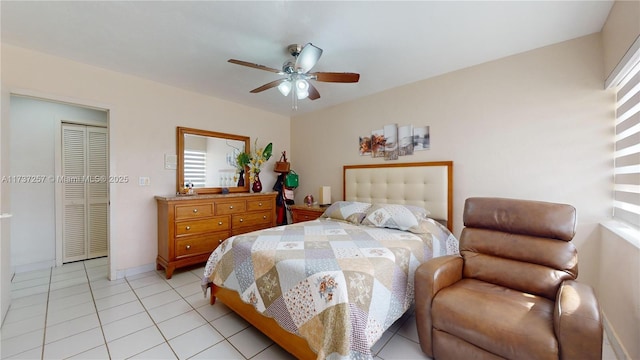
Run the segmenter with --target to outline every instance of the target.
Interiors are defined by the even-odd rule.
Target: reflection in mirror
[[[177,135],[178,147],[178,167],[177,188],[178,192],[183,192],[184,188],[191,184],[197,194],[221,193],[223,188],[228,188],[230,192],[249,192],[248,181],[238,187],[238,181],[241,174],[236,162],[237,155],[243,152],[249,152],[249,138],[244,136],[178,127]]]
[[[217,138],[189,134],[185,134],[184,141],[184,182],[193,184],[194,188],[211,187],[233,187],[237,185],[239,173],[236,162],[237,155],[244,151],[244,142],[242,141]]]

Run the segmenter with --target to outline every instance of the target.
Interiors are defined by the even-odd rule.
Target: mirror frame
[[[195,135],[219,138],[231,140],[244,141],[246,153],[250,153],[250,138],[247,136],[243,136],[232,134],[197,129],[184,127],[177,127],[177,178],[176,185],[177,193],[182,194],[183,192],[184,172],[184,136],[188,134],[191,135]],[[249,179],[247,175],[249,170],[247,165],[244,172],[245,180],[245,187],[228,187],[229,193],[249,192]],[[203,187],[201,188],[193,188],[197,194],[213,194],[222,193],[223,187]]]

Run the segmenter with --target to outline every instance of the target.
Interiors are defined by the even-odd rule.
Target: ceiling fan
[[[249,62],[229,58],[228,62],[235,64],[272,72],[286,77],[268,83],[249,91],[252,93],[258,93],[266,90],[275,87],[286,97],[293,91],[293,109],[297,108],[297,100],[307,98],[315,100],[321,97],[317,90],[308,80],[314,80],[324,82],[349,83],[358,83],[360,75],[358,73],[340,72],[309,72],[317,63],[323,51],[311,43],[302,46],[297,44],[288,45],[287,52],[292,55],[293,59],[288,59],[283,65],[281,70]]]

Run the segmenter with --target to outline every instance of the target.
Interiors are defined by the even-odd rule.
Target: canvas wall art
[[[405,125],[389,124],[380,129],[372,130],[370,136],[359,136],[359,155],[363,156],[382,157],[386,160],[397,160],[401,156],[413,155],[415,151],[430,150],[430,139],[429,126],[414,127],[413,125]]]
[[[384,129],[373,130],[371,137],[371,153],[372,157],[384,157],[385,144]]]

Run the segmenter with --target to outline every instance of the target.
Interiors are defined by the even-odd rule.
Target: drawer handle
[[[263,219],[267,219],[267,216],[265,215],[263,215]]]
[[[260,202],[259,205],[260,206],[264,205]]]
[[[190,230],[191,229],[190,226],[186,226],[186,230]]]
[[[197,213],[198,211],[198,209],[193,209],[193,213]]]
[[[243,222],[243,218],[240,218],[239,222]]]
[[[219,239],[219,244],[220,244],[224,241],[222,239]]]
[[[191,245],[186,245],[186,249],[189,250],[191,247]]]
[[[219,221],[218,225],[221,225],[219,226],[223,225],[223,222],[222,221]]]
[[[230,204],[229,209],[233,209],[233,205],[231,205]]]

